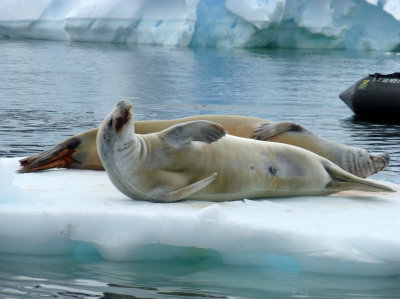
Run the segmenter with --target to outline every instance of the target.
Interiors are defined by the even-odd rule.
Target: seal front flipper
[[[182,146],[187,145],[192,141],[199,141],[209,143],[209,144],[218,140],[223,137],[226,133],[225,129],[219,124],[207,121],[193,121],[173,126],[161,132],[161,138],[168,144],[172,147],[175,148]]]
[[[179,189],[171,191],[159,190],[163,188],[158,188],[149,194],[147,200],[159,202],[176,202],[184,199],[188,197],[194,193],[204,188],[210,184],[217,177],[217,173],[215,173],[210,176],[206,178],[201,180]]]
[[[290,131],[293,132],[303,133],[307,132],[307,128],[306,130],[303,126],[294,122],[269,122],[271,123],[266,123],[262,124],[254,130],[253,137],[252,136],[253,139],[266,141],[271,138],[282,133]]]

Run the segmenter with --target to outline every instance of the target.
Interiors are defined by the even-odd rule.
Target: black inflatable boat
[[[355,114],[370,117],[385,117],[392,118],[398,116],[400,117],[400,73],[396,73],[385,75],[378,73],[376,73],[363,78],[341,93],[339,96],[343,101]]]

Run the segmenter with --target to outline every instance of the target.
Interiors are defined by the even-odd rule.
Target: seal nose
[[[129,101],[125,100],[121,100],[116,104],[116,108],[121,112],[127,109],[128,108],[132,108],[133,106]]]
[[[131,119],[133,106],[130,102],[125,100],[120,100],[117,104],[114,110],[115,126],[116,132],[119,132],[130,120]]]
[[[375,172],[381,171],[382,170],[388,166],[390,161],[390,156],[386,153],[371,153],[371,155],[370,157],[372,161],[373,167],[374,165]]]

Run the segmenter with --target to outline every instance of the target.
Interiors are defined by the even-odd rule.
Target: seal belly
[[[206,194],[215,194],[218,199],[224,200],[243,199],[245,194],[249,194],[249,191],[262,195],[266,190],[270,190],[278,180],[268,170],[270,166],[273,169],[274,158],[267,148],[262,146],[259,141],[253,141],[243,143],[243,139],[232,136],[226,136],[217,142],[209,144],[194,142],[190,150],[190,154],[186,151],[186,155],[193,157],[188,163],[188,175],[196,175],[191,180],[197,180],[208,175],[213,172],[217,172],[217,178],[205,188],[190,196],[191,199],[202,199],[209,196]]]
[[[201,178],[214,171],[219,175],[210,185],[189,197],[190,199],[211,200],[231,200],[247,198],[254,198],[287,196],[316,193],[321,194],[321,186],[327,185],[330,179],[320,162],[319,157],[307,151],[280,144],[269,143],[253,140],[246,140],[233,136],[225,136],[219,141],[210,145],[203,144],[194,146],[193,156],[197,157],[196,162],[190,164],[191,173],[195,173]],[[203,155],[207,158],[202,159]]]

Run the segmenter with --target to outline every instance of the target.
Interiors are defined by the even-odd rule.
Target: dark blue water
[[[395,122],[374,123],[357,119],[338,97],[340,92],[368,73],[391,73],[400,69],[400,55],[384,53],[370,52],[272,50],[197,49],[81,43],[2,40],[0,46],[0,157],[18,157],[37,153],[72,135],[98,126],[117,101],[124,98],[134,102],[136,120],[173,118],[199,114],[238,114],[255,116],[273,120],[289,120],[299,122],[325,138],[375,151],[385,151],[391,155],[392,161],[388,169],[375,176],[376,179],[400,183],[400,125]],[[0,256],[0,298],[33,298],[43,296],[53,298],[242,298],[299,298],[400,298],[400,277],[371,278],[314,275],[290,269],[286,271],[255,267],[225,266],[216,255],[210,254],[210,258],[139,263],[119,263],[100,260],[77,260],[72,257],[42,257]]]

